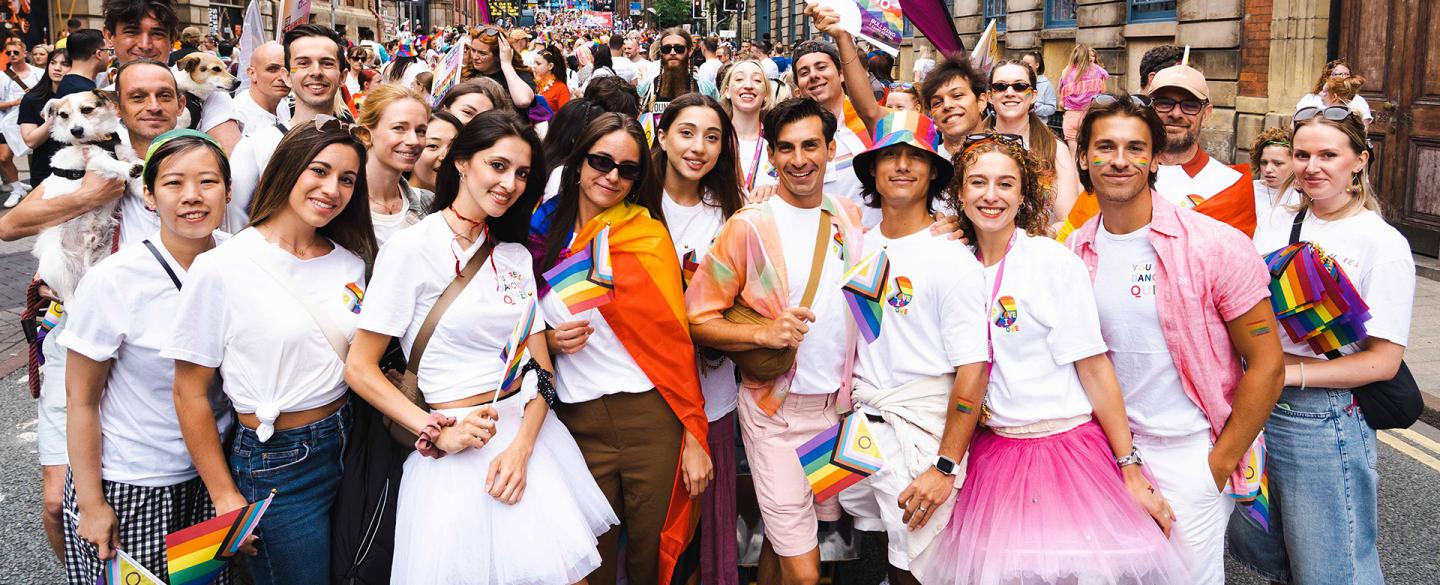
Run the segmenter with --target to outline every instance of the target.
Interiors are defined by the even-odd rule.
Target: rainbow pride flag
[[[1255,447],[1247,451],[1243,475],[1243,482],[1237,485],[1233,478],[1225,489],[1241,508],[1244,514],[1251,518],[1263,529],[1269,532],[1270,510],[1265,440],[1263,432],[1256,438]]]
[[[1367,335],[1364,324],[1370,317],[1367,305],[1341,267],[1320,249],[1307,242],[1298,242],[1266,255],[1265,260],[1272,277],[1270,286],[1272,310],[1293,342],[1306,342],[1316,354],[1324,354],[1364,339]]]
[[[849,309],[867,343],[873,343],[880,333],[883,315],[882,305],[885,295],[890,269],[890,262],[885,251],[881,250],[858,262],[844,277],[845,283],[842,288]]]
[[[96,585],[164,585],[164,581],[152,573],[122,550],[115,548],[113,557],[103,564],[101,573]]]
[[[521,318],[517,322],[500,354],[500,359],[505,365],[504,373],[496,399],[502,396],[507,396],[519,390],[523,379],[522,372],[523,359],[526,352],[525,343],[534,325],[536,314],[536,298],[532,296],[522,313]]]
[[[614,276],[609,247],[609,226],[604,226],[586,248],[568,257],[543,274],[553,293],[558,294],[571,313],[575,314],[607,304],[614,298]]]
[[[253,533],[264,513],[273,500],[275,495],[273,491],[267,498],[228,513],[166,535],[166,553],[171,585],[202,585],[212,582],[224,569],[231,557],[237,553],[245,539]]]
[[[797,453],[817,502],[826,501],[850,486],[877,472],[883,464],[883,456],[870,431],[864,415],[857,411],[852,413],[835,425],[823,431],[797,449]]]

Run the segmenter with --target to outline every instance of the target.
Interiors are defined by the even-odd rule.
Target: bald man
[[[251,81],[250,87],[235,96],[234,103],[241,122],[243,135],[248,136],[259,128],[273,126],[278,123],[288,122],[290,109],[277,107],[290,91],[288,76],[284,62],[284,48],[280,43],[272,41],[259,46],[253,52],[245,73]]]

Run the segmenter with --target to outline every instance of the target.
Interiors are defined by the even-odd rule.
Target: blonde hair
[[[1366,81],[1364,77],[1355,75],[1342,78],[1328,78],[1324,85],[1324,93],[1326,97],[1332,98],[1342,105],[1348,107],[1350,101],[1355,98]]]
[[[731,100],[725,95],[730,85],[731,79],[735,73],[742,65],[749,64],[758,69],[761,75],[763,87],[763,99],[760,109],[761,116],[774,105],[775,93],[775,86],[773,81],[766,76],[763,66],[754,58],[737,60],[726,67],[725,74],[721,80],[718,91],[721,99],[719,101],[726,114],[733,118],[735,113]]]
[[[1061,77],[1062,79],[1073,70],[1074,74],[1074,79],[1081,79],[1088,71],[1089,67],[1095,63],[1094,50],[1087,45],[1077,43],[1072,50],[1066,67],[1062,70]]]
[[[1370,152],[1365,127],[1358,115],[1353,112],[1343,120],[1335,121],[1319,115],[1297,123],[1291,137],[1298,135],[1299,130],[1306,127],[1323,125],[1338,129],[1347,139],[1348,147],[1358,155]],[[1367,161],[1366,165],[1352,177],[1352,182],[1347,191],[1350,195],[1350,200],[1340,211],[1342,216],[1348,215],[1361,208],[1380,213],[1381,209],[1378,195],[1373,186]],[[1282,193],[1293,187],[1300,195],[1301,203],[1291,208],[1300,211],[1309,209],[1313,203],[1311,196],[1295,186],[1296,174],[1292,175],[1280,189]]]
[[[378,126],[385,111],[395,104],[407,100],[413,100],[425,106],[426,119],[430,117],[430,106],[424,95],[412,88],[390,83],[374,85],[367,93],[358,113],[357,123],[365,129],[361,137],[367,148],[371,146],[369,130]]]

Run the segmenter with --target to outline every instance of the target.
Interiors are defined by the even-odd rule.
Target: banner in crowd
[[[840,18],[840,26],[852,35],[861,39],[892,55],[897,57],[902,35],[902,12],[898,0],[805,0],[810,3],[833,9]]]
[[[283,26],[277,28],[276,41],[283,41],[283,33],[299,25],[307,23],[309,19],[311,10],[311,0],[282,0],[281,8],[281,12],[284,16],[283,21]]]
[[[583,13],[580,23],[582,27],[597,28],[613,28],[613,13],[605,12],[588,11]]]
[[[438,64],[434,73],[434,79],[431,97],[432,107],[437,106],[448,92],[459,83],[462,69],[464,52],[469,45],[469,37],[462,37],[444,56]]]
[[[996,21],[992,19],[980,37],[970,56],[970,62],[972,66],[981,72],[988,78],[991,70],[1000,59],[996,26]]]
[[[943,0],[898,0],[905,16],[926,38],[941,55],[950,55],[959,53],[964,50],[951,16]]]
[[[240,85],[236,95],[248,88],[251,84],[247,71],[252,56],[255,50],[265,42],[266,35],[260,0],[251,0],[247,6],[244,16],[241,37],[235,55],[234,62],[240,64],[237,73],[237,77],[240,81]]]

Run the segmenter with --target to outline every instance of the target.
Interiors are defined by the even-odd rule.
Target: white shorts
[[[1176,515],[1176,530],[1179,540],[1187,549],[1192,572],[1191,583],[1198,585],[1221,585],[1225,582],[1224,549],[1226,530],[1234,505],[1233,499],[1216,489],[1207,459],[1213,447],[1207,430],[1190,436],[1169,438],[1134,435],[1134,443],[1162,493]]]
[[[869,421],[868,426],[882,452],[885,462],[878,472],[841,492],[837,498],[845,512],[854,518],[854,527],[859,530],[873,532],[887,532],[887,549],[889,565],[908,572],[910,564],[908,549],[908,529],[903,520],[903,511],[898,504],[899,495],[914,479],[910,474],[901,451],[898,447],[899,443],[892,426],[881,422]],[[930,522],[943,522],[949,519],[931,518]]]
[[[58,342],[58,336],[66,322],[66,316],[62,315],[61,319],[55,328],[48,332],[43,347],[45,362],[41,369],[42,375],[41,394],[38,402],[37,425],[37,446],[39,462],[42,466],[62,466],[68,464],[66,436],[66,395],[64,375],[67,351]]]

